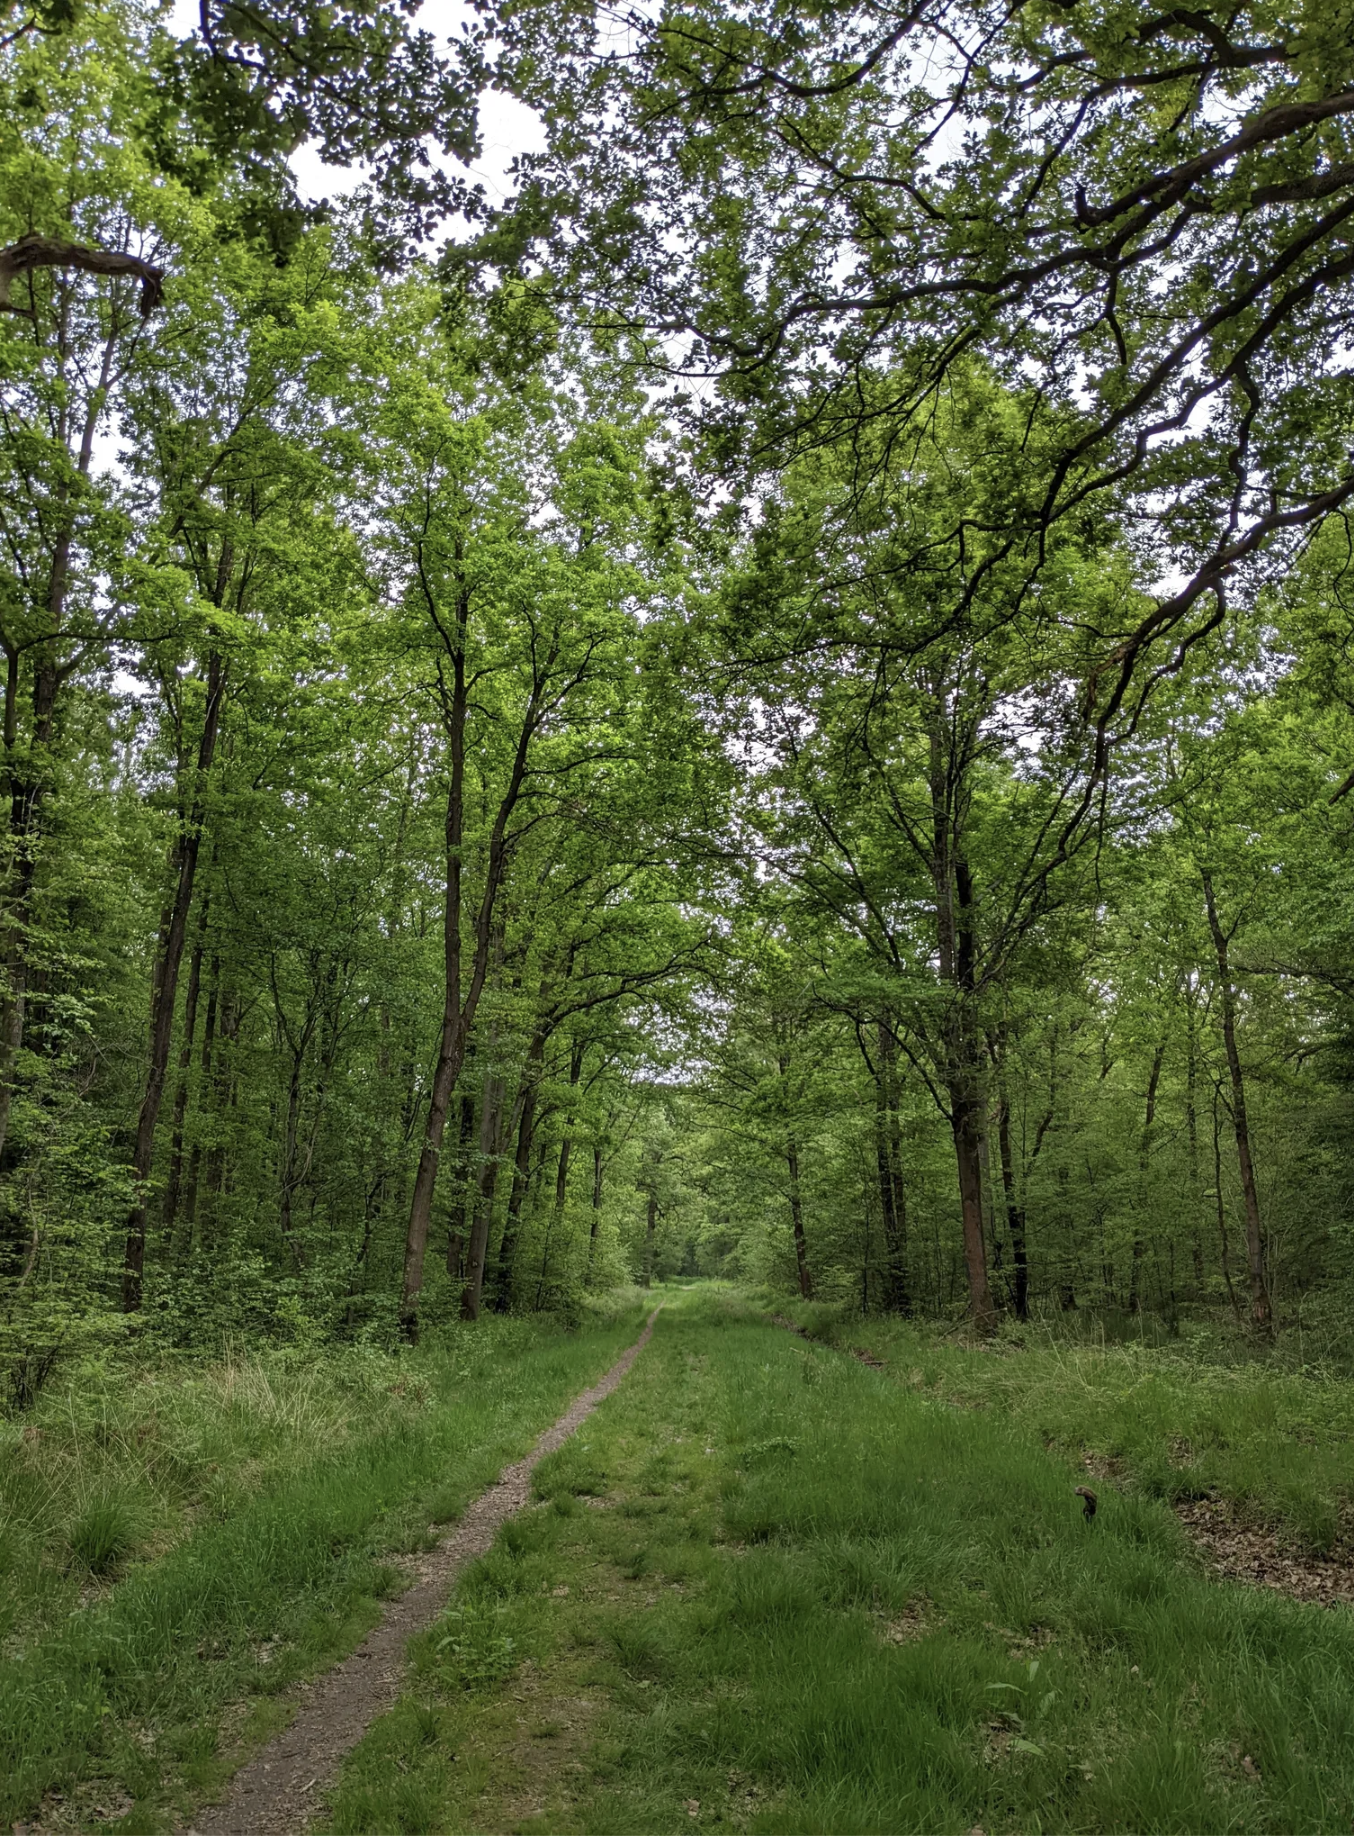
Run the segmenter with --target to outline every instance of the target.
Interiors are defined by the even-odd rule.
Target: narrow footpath
[[[226,1799],[197,1813],[186,1836],[290,1836],[306,1827],[348,1752],[356,1746],[372,1723],[394,1705],[405,1682],[405,1650],[410,1638],[434,1621],[445,1605],[450,1588],[465,1566],[490,1549],[505,1522],[529,1504],[533,1474],[542,1461],[557,1450],[622,1382],[651,1337],[660,1308],[654,1309],[636,1343],[542,1435],[528,1455],[504,1470],[499,1479],[468,1507],[453,1532],[418,1560],[415,1584],[387,1605],[376,1628],[347,1659],[309,1684],[300,1695],[298,1712],[287,1728],[234,1773]]]

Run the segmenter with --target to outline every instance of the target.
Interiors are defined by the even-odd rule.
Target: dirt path
[[[373,1721],[394,1706],[405,1676],[404,1651],[409,1638],[432,1622],[443,1608],[452,1583],[464,1566],[489,1550],[502,1524],[529,1502],[531,1477],[538,1462],[560,1447],[601,1402],[617,1388],[648,1341],[660,1308],[655,1308],[638,1339],[596,1385],[579,1396],[525,1458],[504,1470],[498,1481],[469,1506],[453,1533],[418,1562],[416,1584],[386,1607],[379,1624],[352,1656],[304,1688],[293,1723],[234,1774],[225,1800],[198,1813],[185,1836],[291,1836],[305,1828],[346,1753],[357,1744]]]

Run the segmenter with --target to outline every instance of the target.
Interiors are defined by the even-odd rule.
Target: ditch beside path
[[[404,1651],[409,1638],[433,1622],[444,1606],[452,1583],[466,1565],[489,1550],[503,1524],[529,1503],[534,1468],[562,1445],[623,1380],[650,1339],[661,1305],[650,1315],[638,1339],[594,1386],[582,1393],[522,1460],[505,1469],[500,1478],[469,1506],[452,1533],[417,1561],[415,1583],[387,1606],[378,1625],[354,1653],[304,1689],[294,1721],[234,1774],[224,1801],[200,1810],[185,1836],[287,1836],[306,1827],[343,1760],[375,1720],[395,1705],[405,1682]]]

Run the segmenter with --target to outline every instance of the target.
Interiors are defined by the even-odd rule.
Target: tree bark
[[[656,1225],[659,1208],[655,1190],[651,1190],[647,1197],[646,1232],[643,1273],[641,1285],[646,1289],[651,1287],[656,1235]]]
[[[1196,1296],[1202,1293],[1204,1277],[1204,1261],[1202,1235],[1200,1224],[1200,1192],[1197,1104],[1197,1058],[1195,996],[1191,986],[1186,995],[1187,1044],[1186,1089],[1186,1117],[1190,1190],[1191,1194],[1192,1258]]]
[[[798,1145],[792,1134],[787,1138],[786,1157],[789,1179],[789,1196],[795,1249],[799,1291],[802,1299],[812,1299],[813,1288],[808,1262],[804,1226]]]
[[[1251,1295],[1251,1322],[1264,1335],[1272,1331],[1272,1310],[1268,1287],[1266,1252],[1251,1147],[1244,1077],[1236,1037],[1235,991],[1231,978],[1228,938],[1219,921],[1211,872],[1200,869],[1207,914],[1217,961],[1225,1048],[1231,1083],[1233,1122],[1241,1180],[1246,1228],[1247,1256]]]
[[[212,1073],[220,984],[220,959],[214,956],[209,969],[210,984],[200,1063],[199,1118],[205,1108],[206,1100],[213,1090]],[[183,1248],[185,1254],[190,1250],[196,1215],[202,1156],[202,1144],[200,1138],[194,1140],[189,1157],[188,1172],[183,1205],[183,1217],[187,1235]]]
[[[439,1051],[407,1226],[399,1322],[405,1338],[416,1341],[425,1254],[447,1110],[465,1058],[466,1046],[483,991],[497,934],[501,948],[502,927],[496,921],[498,899],[507,864],[508,824],[517,805],[526,776],[531,743],[541,716],[545,677],[537,677],[520,726],[508,783],[497,809],[488,844],[485,878],[475,924],[475,948],[469,984],[461,999],[461,924],[463,869],[465,750],[468,701],[465,648],[469,621],[469,591],[463,582],[456,601],[455,630],[449,641],[452,685],[446,708],[451,768],[445,824],[446,870],[444,897],[444,999]],[[479,1236],[479,1218],[471,1235],[468,1275],[460,1309],[464,1319],[478,1319],[487,1239]],[[438,632],[446,632],[438,608],[430,607]],[[458,544],[456,562],[464,561]]]
[[[519,1233],[522,1209],[529,1182],[538,1093],[538,1083],[545,1039],[539,1032],[531,1041],[517,1103],[517,1140],[513,1177],[497,1262],[493,1306],[498,1313],[507,1313],[512,1306],[513,1268]]]
[[[600,1144],[593,1145],[593,1174],[587,1272],[587,1280],[591,1281],[602,1208],[603,1184],[603,1152]]]
[[[462,1094],[455,1171],[457,1191],[456,1205],[459,1209],[453,1209],[449,1223],[446,1256],[447,1276],[454,1282],[463,1278],[471,1208],[471,1146],[474,1139],[476,1115],[473,1095],[467,1092]]]
[[[468,1026],[461,999],[461,927],[465,801],[465,741],[468,706],[465,651],[469,614],[468,594],[463,588],[457,599],[456,639],[452,651],[452,686],[447,716],[450,770],[444,823],[445,869],[443,909],[443,1007],[438,1052],[422,1146],[411,1201],[402,1275],[400,1323],[404,1336],[413,1341],[418,1335],[418,1301],[423,1285],[423,1268],[447,1109],[464,1057]]]
[[[51,512],[55,528],[46,593],[46,635],[33,648],[32,725],[27,757],[20,757],[18,716],[21,681],[21,648],[5,637],[2,645],[7,664],[3,724],[5,782],[9,801],[8,821],[11,856],[5,902],[4,963],[6,983],[0,1003],[0,1162],[7,1144],[18,1058],[23,1046],[30,973],[29,941],[43,811],[49,782],[48,751],[51,746],[58,694],[77,662],[60,663],[55,647],[65,622],[72,573],[77,497],[67,477],[59,477],[52,495]],[[96,385],[88,391],[72,467],[81,482],[89,479],[97,430],[112,379],[116,345],[121,334],[119,314],[111,313]],[[59,361],[69,390],[58,411],[56,438],[69,454],[76,438],[69,405],[75,394],[67,369],[66,323],[63,317],[58,334]]]
[[[129,1217],[124,1255],[122,1302],[124,1312],[135,1312],[141,1307],[149,1196],[147,1187],[153,1165],[155,1136],[171,1051],[178,980],[197,872],[208,780],[215,754],[225,682],[225,669],[221,654],[213,649],[208,660],[205,709],[194,780],[184,823],[175,850],[177,868],[173,899],[152,979],[148,1075],[137,1130],[132,1166],[138,1194]],[[223,556],[223,570],[229,567],[228,553]]]
[[[164,270],[131,254],[50,237],[30,231],[13,244],[0,250],[0,311],[20,313],[28,309],[13,306],[10,297],[13,278],[39,267],[75,268],[86,272],[114,277],[131,276],[141,281],[140,316],[144,320],[163,304]]]
[[[215,1055],[214,1091],[216,1123],[214,1139],[206,1159],[206,1189],[211,1202],[207,1213],[214,1223],[220,1220],[220,1201],[227,1191],[230,1183],[227,1149],[227,1139],[231,1113],[238,1099],[234,1051],[244,1019],[244,1009],[239,996],[228,986],[222,990],[219,1006],[218,1049]]]
[[[945,707],[938,697],[930,737],[930,782],[933,854],[931,864],[940,977],[950,990],[951,1009],[944,1023],[943,1067],[956,1160],[970,1314],[980,1334],[996,1330],[996,1311],[989,1284],[983,1222],[981,1143],[984,1125],[984,1104],[972,1009],[976,995],[977,943],[973,882],[968,863],[960,846],[956,788],[945,760],[940,724]]]
[[[183,1036],[178,1065],[178,1080],[173,1110],[173,1128],[169,1174],[166,1187],[162,1223],[166,1244],[171,1244],[176,1223],[182,1186],[184,1137],[200,989],[209,900],[204,900],[190,966],[185,1002]]]
[[[1144,1126],[1139,1155],[1140,1193],[1139,1203],[1140,1213],[1148,1201],[1148,1179],[1152,1131],[1154,1123],[1160,1078],[1167,1044],[1164,1037],[1156,1046],[1150,1070],[1146,1094]],[[1145,1249],[1140,1227],[1135,1233],[1133,1242],[1129,1302],[1129,1313],[1137,1314],[1141,1307],[1141,1272]]]
[[[299,1147],[305,1053],[310,1041],[310,1033],[307,1027],[290,1050],[291,1064],[288,1087],[288,1097],[279,1168],[279,1218],[280,1234],[294,1256],[295,1250],[292,1234],[294,1197],[299,1181],[297,1170]]]
[[[560,1141],[557,1162],[554,1199],[552,1215],[554,1224],[558,1226],[562,1221],[566,1207],[569,1175],[573,1142],[571,1133],[565,1132]]]
[[[996,1311],[989,1287],[983,1226],[981,1143],[983,1098],[968,1082],[955,1081],[948,1090],[960,1196],[964,1256],[969,1292],[971,1317],[980,1332],[989,1333],[996,1328]]]
[[[1220,1263],[1231,1306],[1239,1325],[1242,1319],[1242,1309],[1232,1280],[1226,1220],[1226,1210],[1222,1187],[1221,1131],[1218,1092],[1215,1086],[1212,1105],[1212,1135],[1216,1214],[1220,1243]]]
[[[907,1225],[906,1196],[900,1165],[896,1071],[896,1042],[888,1021],[881,1019],[877,1027],[878,1065],[875,1073],[876,1099],[876,1164],[884,1232],[887,1273],[885,1304],[888,1309],[905,1316],[911,1311],[906,1256]]]
[[[504,1080],[500,1074],[491,1071],[486,1075],[481,1110],[476,1183],[468,1248],[466,1281],[462,1293],[460,1310],[462,1319],[473,1321],[480,1317],[487,1250],[503,1142],[502,1123]]]
[[[553,1241],[562,1227],[567,1202],[568,1180],[572,1154],[575,1092],[580,1079],[586,1048],[582,1041],[575,1039],[571,1047],[569,1084],[570,1091],[557,1162],[553,1208],[546,1228],[541,1273],[537,1284],[535,1304],[536,1310],[540,1311]],[[591,1240],[589,1254],[589,1272],[591,1265]]]
[[[1012,1300],[1016,1316],[1021,1322],[1029,1319],[1029,1278],[1025,1208],[1018,1195],[1010,1128],[1010,1104],[1004,1088],[999,1091],[997,1110],[997,1129],[1000,1167],[1007,1226],[1012,1248]]]

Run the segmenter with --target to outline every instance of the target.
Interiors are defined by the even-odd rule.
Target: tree
[[[574,297],[618,315],[648,338],[650,360],[679,379],[717,377],[709,402],[720,463],[782,464],[787,454],[858,440],[864,481],[880,444],[916,439],[960,366],[981,357],[1012,388],[1037,379],[1027,401],[1031,487],[1017,526],[1029,580],[1041,574],[1048,536],[1099,499],[1130,506],[1150,572],[1170,571],[1173,584],[1140,601],[1120,600],[1084,670],[1084,707],[1104,749],[1122,711],[1226,620],[1229,601],[1282,572],[1299,544],[1354,495],[1343,422],[1350,359],[1331,332],[1347,312],[1354,268],[1343,241],[1354,198],[1350,6],[1208,5],[1172,14],[1145,3],[1004,9],[951,0],[912,9],[851,5],[807,19],[792,5],[697,4],[634,20],[627,56],[612,55],[602,13],[504,12],[499,80],[537,107],[551,134],[548,152],[523,162],[521,188],[478,253],[499,270],[546,247]],[[966,525],[955,520],[942,535],[957,555]]]
[[[813,906],[837,920],[878,981],[868,1004],[925,1079],[952,1130],[971,1310],[985,1331],[995,1320],[986,1249],[987,1009],[1095,832],[1096,814],[1079,734],[1066,706],[1066,680],[1078,667],[1074,630],[1090,599],[1117,592],[1113,541],[1093,526],[1049,555],[1039,595],[1032,596],[1008,539],[1007,502],[1022,490],[1017,459],[1025,440],[1019,405],[976,378],[951,392],[934,440],[900,458],[882,452],[869,494],[852,483],[852,462],[824,457],[789,475],[786,503],[767,519],[729,625],[738,674],[755,684],[780,764],[768,781],[767,857]],[[942,534],[929,548],[924,535],[959,522],[969,530],[968,551],[958,563]],[[829,583],[804,570],[808,553],[825,550],[838,558]],[[898,1240],[897,1195],[890,1179],[884,1226]]]

